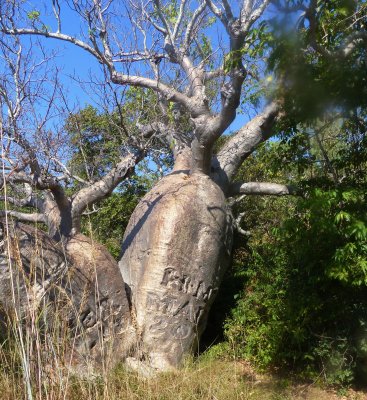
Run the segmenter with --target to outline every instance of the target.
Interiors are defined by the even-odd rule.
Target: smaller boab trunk
[[[43,338],[59,337],[66,342],[56,344],[56,347],[62,349],[58,363],[64,362],[65,366],[71,367],[79,372],[113,365],[125,358],[132,344],[136,342],[135,332],[131,324],[130,309],[123,281],[117,263],[103,246],[80,234],[75,236],[65,243],[57,243],[42,231],[20,223],[10,223],[7,230],[3,221],[3,235],[0,256],[0,307],[3,311],[2,320],[5,321],[17,312],[16,322],[25,325],[31,323],[35,315],[41,315],[45,322],[38,327],[45,332]],[[68,333],[65,338],[61,333],[66,329]]]
[[[30,310],[35,310],[40,307],[41,303],[49,293],[52,286],[58,283],[67,272],[68,264],[61,247],[43,231],[21,223],[15,223],[11,222],[6,226],[6,220],[0,220],[0,225],[2,234],[0,238],[1,245],[0,250],[0,302],[2,310],[7,313],[17,312],[19,320],[23,319]]]
[[[78,319],[73,319],[74,325],[76,321],[81,325],[82,329],[75,325],[76,329],[80,331],[76,343],[76,352],[100,365],[106,362],[113,365],[125,358],[131,347],[136,341],[135,331],[131,324],[130,309],[124,283],[116,261],[103,246],[82,234],[77,234],[66,243],[66,252],[73,267],[69,270],[67,278],[68,284],[73,295],[73,303],[78,306]]]
[[[217,292],[227,265],[232,243],[232,219],[222,190],[206,175],[199,173],[189,175],[182,171],[175,171],[159,182],[141,201],[133,213],[126,231],[122,247],[122,257],[119,264],[122,275],[131,292],[132,311],[135,315],[135,323],[140,342],[135,357],[146,362],[155,369],[164,370],[177,367],[184,356],[196,348],[205,326],[210,308]]]

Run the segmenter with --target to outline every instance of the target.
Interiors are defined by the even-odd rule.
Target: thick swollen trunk
[[[83,235],[79,234],[66,241],[57,243],[43,232],[27,225],[0,220],[0,333],[2,322],[9,317],[16,323],[25,328],[31,325],[35,315],[39,316],[44,341],[62,337],[61,341],[50,344],[60,351],[57,369],[63,364],[68,367],[74,367],[78,372],[85,371],[85,367],[91,367],[98,370],[102,366],[112,365],[124,359],[135,341],[135,332],[131,324],[130,309],[123,281],[117,263],[104,247]]]
[[[165,177],[143,198],[133,213],[124,237],[121,259],[119,265],[124,280],[129,287],[138,339],[135,356],[138,360],[144,360],[155,369],[164,370],[178,366],[184,355],[196,348],[205,327],[209,311],[218,289],[228,262],[232,238],[232,225],[231,216],[222,190],[206,175],[199,173],[189,175],[184,171],[177,170]]]

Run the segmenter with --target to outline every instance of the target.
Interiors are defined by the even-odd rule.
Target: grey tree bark
[[[108,367],[125,358],[135,340],[135,331],[131,323],[130,308],[124,284],[116,262],[103,246],[80,234],[74,236],[65,246],[60,242],[56,242],[44,232],[18,222],[14,223],[1,219],[0,224],[1,229],[0,240],[0,289],[1,309],[0,322],[15,329],[30,330],[37,333],[49,341],[48,346],[59,353],[56,361],[50,354],[51,363],[57,361],[56,368],[64,367],[79,372],[87,373],[103,366]],[[36,342],[35,333],[30,337]],[[35,345],[28,343],[30,350]]]
[[[209,310],[218,290],[229,259],[232,242],[232,227],[231,214],[222,190],[207,175],[196,173],[191,175],[183,171],[176,171],[163,179],[145,196],[137,207],[132,216],[124,237],[122,248],[122,257],[119,264],[122,275],[129,288],[138,336],[136,358],[146,360],[150,366],[159,370],[166,370],[179,365],[184,355],[193,351],[197,346],[206,324]]]
[[[179,366],[185,356],[196,349],[205,326],[211,306],[217,293],[230,258],[234,223],[231,213],[229,198],[239,193],[269,195],[280,195],[291,194],[291,189],[283,185],[268,183],[249,183],[232,185],[228,184],[244,159],[263,141],[271,135],[277,113],[274,105],[270,105],[262,114],[250,122],[229,141],[212,161],[212,174],[206,174],[200,169],[196,169],[195,150],[187,152],[185,157],[178,158],[172,173],[160,180],[141,201],[132,215],[122,243],[122,255],[119,265],[124,280],[128,286],[137,334],[137,345],[133,357],[137,360],[141,360],[154,369],[163,371]]]

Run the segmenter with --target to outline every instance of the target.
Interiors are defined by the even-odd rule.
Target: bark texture
[[[57,328],[60,332],[67,328],[68,336],[64,343],[57,343],[65,348],[65,364],[75,368],[86,367],[99,368],[107,363],[111,365],[125,358],[132,342],[135,342],[135,333],[130,322],[130,309],[125,290],[125,286],[116,262],[103,246],[94,243],[88,238],[80,234],[75,236],[66,244],[57,243],[42,231],[20,223],[15,224],[9,223],[7,229],[5,222],[1,223],[3,234],[0,255],[0,303],[3,321],[8,320],[24,326],[36,315],[47,315],[43,318],[45,322],[41,328],[50,336],[55,335]]]
[[[89,361],[100,366],[104,364],[114,365],[126,357],[130,348],[135,341],[135,331],[131,325],[130,310],[124,282],[119,271],[117,263],[104,247],[81,234],[77,234],[66,245],[65,249],[72,266],[69,269],[62,286],[68,288],[73,305],[69,309],[69,316],[70,324],[77,338],[74,350],[77,354],[76,362],[85,364]]]
[[[217,292],[229,259],[232,237],[232,225],[231,216],[222,190],[207,176],[199,173],[190,175],[182,171],[175,171],[159,182],[142,200],[133,213],[124,237],[121,259],[119,265],[124,280],[130,288],[132,308],[135,318],[135,327],[138,333],[138,345],[134,356],[139,360],[143,360],[155,369],[165,370],[178,366],[184,355],[196,348],[201,334],[205,327],[209,310]]]
[[[1,243],[0,254],[0,301],[3,311],[11,313],[17,312],[19,320],[25,317],[30,308],[37,309],[40,305],[45,296],[49,294],[52,285],[57,284],[67,272],[68,265],[67,260],[61,249],[47,234],[42,231],[20,223],[13,224],[9,223],[7,228],[5,221],[0,222],[2,234],[0,238]]]

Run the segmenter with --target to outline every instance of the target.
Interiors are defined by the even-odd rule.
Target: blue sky
[[[72,44],[51,39],[42,38],[40,39],[47,49],[51,50],[58,49],[58,54],[55,61],[61,72],[61,80],[68,92],[68,98],[72,105],[76,105],[79,109],[88,104],[95,105],[93,98],[80,87],[79,83],[72,79],[71,77],[79,78],[82,81],[88,81],[90,74],[102,78],[101,66],[94,57],[84,50]],[[79,35],[80,23],[79,16],[68,8],[64,6],[62,9],[62,31],[66,33]],[[247,114],[239,114],[235,120],[227,131],[233,131],[238,129],[246,123],[249,118]],[[50,25],[53,31],[55,27],[55,19],[53,18],[48,21],[46,17],[46,23]],[[214,33],[213,31],[213,42],[215,43]],[[41,15],[44,15],[42,8]]]

